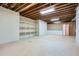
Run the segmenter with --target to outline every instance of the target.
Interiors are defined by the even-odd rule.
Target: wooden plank
[[[56,6],[56,8],[61,8],[69,6],[70,5],[74,5],[71,3],[66,3],[68,4],[59,5],[61,6]]]
[[[60,8],[56,8],[55,6],[57,12],[58,9],[58,11],[61,10],[67,9],[76,8],[77,5],[71,5],[66,7]]]
[[[42,9],[40,9],[29,13],[27,14],[31,14],[39,11]],[[57,4],[52,5],[55,6],[59,4]],[[49,4],[49,6],[50,6],[50,5]],[[45,8],[45,7],[44,6],[44,8]]]
[[[69,5],[71,6],[61,8],[58,10],[70,8],[72,7],[73,9],[74,5]],[[29,13],[29,16],[31,13],[31,15],[36,13],[40,11],[40,10],[37,11]]]
[[[3,3],[0,3],[0,7],[2,4]]]
[[[62,12],[65,11],[63,12],[70,10],[72,10],[76,8],[76,6],[72,5],[70,6],[61,8],[56,10],[58,12]],[[38,12],[37,13],[31,14],[32,16],[40,14]],[[30,15],[26,14],[29,16],[30,16]]]
[[[73,8],[67,8],[65,9],[56,11],[55,13],[59,13],[57,14],[62,13],[64,13],[69,12],[67,13],[73,12],[74,13],[72,9],[75,9]],[[34,16],[41,15],[39,13],[35,13],[31,15],[25,15],[28,16]]]
[[[21,12],[28,9],[33,6],[37,4],[38,3],[33,3],[20,10],[17,12]]]
[[[30,12],[30,13],[36,10],[37,12],[37,9],[44,7],[50,3],[45,3],[47,4],[44,4],[38,7],[31,10],[21,14],[24,15]],[[54,4],[55,6],[60,4]]]
[[[38,7],[31,10],[24,13],[21,14],[24,15],[30,12],[35,11],[35,10],[45,6],[48,4],[43,4],[45,5],[42,5]]]
[[[19,10],[21,8],[25,5],[27,4],[25,3],[23,4],[19,7],[15,9],[15,11]]]
[[[10,7],[10,8],[14,8],[17,4],[18,3],[13,3]]]
[[[57,16],[59,17],[63,17],[61,18],[67,17],[71,17],[71,16],[76,14],[73,13],[71,14],[64,14]],[[40,17],[42,18],[46,18],[50,19],[54,17],[52,16],[48,17]]]

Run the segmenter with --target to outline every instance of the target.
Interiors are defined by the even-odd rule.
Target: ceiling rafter
[[[25,3],[23,4],[19,7],[14,10],[17,11],[25,5],[27,4]]]
[[[65,8],[66,9],[74,6],[74,4],[70,5],[68,3],[69,6],[58,9],[60,10]],[[31,15],[39,12],[41,10],[38,10],[36,11],[28,14],[30,15],[31,13]],[[55,6],[55,8],[56,8],[56,7]]]
[[[5,8],[11,9],[11,10],[19,12],[20,14],[21,15],[25,17],[26,17],[36,20],[37,19],[44,18],[41,20],[44,20],[48,22],[52,22],[49,20],[53,17],[59,16],[57,17],[59,17],[61,21],[71,21],[71,18],[72,20],[75,16],[76,12],[75,8],[76,8],[78,4],[76,3],[0,3],[0,7],[1,6]],[[48,7],[50,6],[54,6],[56,10],[54,13],[47,15],[45,16],[39,14],[41,13],[39,13],[41,9]]]
[[[36,10],[40,8],[44,7],[50,3],[45,3],[47,4],[44,4],[38,7],[31,10],[24,13],[21,14],[24,15],[28,13]],[[59,2],[58,4],[54,4],[55,6],[59,5]]]
[[[72,7],[73,8],[68,8],[64,9],[60,10],[62,9],[56,11],[55,13],[59,13],[62,12],[63,13],[69,11],[69,12],[73,12],[73,11],[75,7],[74,8]],[[38,13],[33,13],[35,14],[31,14],[30,16],[35,16],[40,14]],[[29,15],[25,15],[28,16],[29,16]],[[73,10],[72,11],[72,9],[73,9]]]
[[[44,4],[40,6],[31,10],[26,12],[21,15],[23,15],[36,10],[47,5],[48,4]]]
[[[31,3],[31,4],[20,10],[17,12],[21,12],[32,7],[33,6],[37,4],[38,3]]]
[[[70,17],[70,15],[76,15],[73,13],[69,14],[63,14],[58,16],[58,17],[62,17],[65,16],[63,17],[67,16]],[[43,18],[54,18],[52,17],[40,17]]]
[[[60,8],[65,7],[70,5],[74,5],[71,3],[66,3],[59,6],[56,6],[56,8]]]
[[[61,20],[64,21],[71,20],[70,21],[75,17],[69,17],[70,15],[68,16],[63,16],[66,18],[60,18],[59,20],[63,19]],[[49,21],[52,19],[50,18],[41,18],[42,20]],[[71,16],[75,16],[73,15],[71,15]],[[70,19],[70,18],[71,18],[72,19]],[[65,19],[66,20],[64,20],[64,19]]]

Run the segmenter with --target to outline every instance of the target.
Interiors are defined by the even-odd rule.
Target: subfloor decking
[[[73,56],[77,55],[78,57],[79,53],[79,48],[76,44],[75,42],[75,38],[71,36],[56,36],[48,35],[46,36],[34,37],[30,39],[26,40],[20,40],[18,41],[5,44],[1,44],[0,47],[0,55],[9,56]]]

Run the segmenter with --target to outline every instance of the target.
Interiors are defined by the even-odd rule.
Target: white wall
[[[76,10],[76,41],[79,46],[79,5]]]
[[[48,24],[48,35],[63,35],[63,24],[61,23],[58,23],[54,24]]]
[[[46,35],[47,33],[47,22],[40,20],[38,20],[38,28],[39,26],[38,30],[39,28],[38,32],[39,30],[39,35]]]
[[[0,44],[14,41],[19,40],[19,13],[12,11],[8,9],[6,9],[2,7],[0,7]]]
[[[63,35],[63,31],[61,30],[48,30],[48,35]]]
[[[26,17],[20,16],[20,39],[27,39],[32,37],[35,36],[36,32],[36,27],[35,29],[36,25],[35,27],[36,23],[35,25],[35,20],[31,19]]]

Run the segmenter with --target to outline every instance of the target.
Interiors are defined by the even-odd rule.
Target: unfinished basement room
[[[0,3],[0,56],[79,56],[79,4],[77,3]]]

